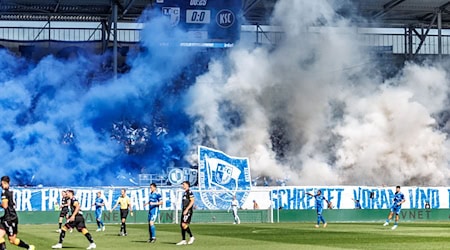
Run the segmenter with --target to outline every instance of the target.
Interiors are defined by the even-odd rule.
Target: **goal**
[[[238,215],[240,218],[241,223],[273,223],[273,206],[270,197],[270,190],[202,190],[191,190],[195,196],[194,211],[192,219],[192,223],[233,223],[234,219],[231,207],[231,202],[234,195],[238,201]],[[179,224],[182,212],[181,209],[183,191],[181,189],[176,195],[177,202],[178,206],[175,207],[175,222]],[[256,202],[257,207],[253,206]]]

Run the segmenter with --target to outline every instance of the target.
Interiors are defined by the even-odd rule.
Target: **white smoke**
[[[288,178],[289,184],[316,185],[338,184],[395,185],[448,185],[450,178],[447,135],[439,130],[434,116],[444,111],[447,99],[449,78],[445,68],[433,64],[422,66],[411,64],[406,65],[399,75],[389,80],[383,80],[368,52],[357,40],[357,36],[348,21],[338,16],[329,2],[325,0],[308,1],[284,0],[277,3],[272,22],[285,30],[285,38],[274,51],[263,47],[249,49],[244,46],[237,47],[231,52],[227,62],[213,61],[207,74],[200,76],[188,95],[189,104],[185,111],[196,120],[196,132],[190,136],[199,143],[207,142],[231,155],[250,157],[252,176],[270,176],[274,178]],[[239,123],[231,127],[219,108],[224,103],[240,114]],[[279,144],[274,145],[274,134],[280,135]]]

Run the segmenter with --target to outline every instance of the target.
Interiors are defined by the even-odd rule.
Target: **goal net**
[[[269,190],[229,190],[225,191],[221,190],[191,190],[195,197],[194,210],[191,222],[194,223],[233,223],[235,220],[231,205],[234,196],[238,202],[237,211],[241,223],[273,223],[273,208]],[[175,207],[175,222],[179,224],[182,211],[182,201],[183,191],[181,189],[176,196],[178,206]]]

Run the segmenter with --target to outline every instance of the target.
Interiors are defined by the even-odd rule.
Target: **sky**
[[[418,64],[407,62],[395,73],[388,76],[381,70],[386,62],[367,50],[351,31],[340,33],[338,28],[355,27],[351,21],[338,15],[339,1],[300,1],[290,0],[277,3],[271,22],[285,32],[285,37],[276,47],[254,46],[251,42],[243,40],[235,47],[226,51],[197,49],[154,45],[164,41],[177,42],[186,35],[183,31],[169,28],[166,19],[142,17],[150,23],[143,24],[141,50],[130,52],[127,59],[128,70],[115,79],[106,74],[102,77],[105,56],[80,54],[63,58],[50,55],[37,62],[28,61],[1,49],[0,63],[3,69],[0,73],[0,159],[3,165],[3,173],[11,176],[17,185],[78,186],[136,185],[138,173],[164,173],[172,167],[196,166],[198,145],[213,147],[230,155],[249,158],[253,178],[266,177],[271,184],[304,185],[408,185],[426,186],[448,185],[450,180],[449,162],[448,119],[449,68],[447,61],[425,61]],[[325,32],[309,32],[311,27],[328,26],[336,27]]]

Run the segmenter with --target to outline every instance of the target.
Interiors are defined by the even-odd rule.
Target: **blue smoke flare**
[[[187,136],[192,128],[192,121],[183,111],[186,91],[194,83],[197,76],[205,72],[213,52],[191,48],[157,46],[158,41],[170,39],[176,41],[177,37],[183,35],[182,31],[165,29],[164,20],[153,19],[142,31],[142,50],[130,52],[127,63],[129,70],[113,81],[111,72],[105,71],[103,63],[108,57],[73,52],[68,56],[47,56],[35,64],[16,57],[4,49],[0,50],[0,64],[2,68],[0,75],[0,113],[2,118],[0,122],[0,159],[3,165],[2,174],[11,176],[15,185],[49,185],[56,186],[79,185],[86,186],[109,185],[133,185],[138,183],[133,179],[140,173],[162,173],[169,167],[190,167],[184,158],[190,146]]]

